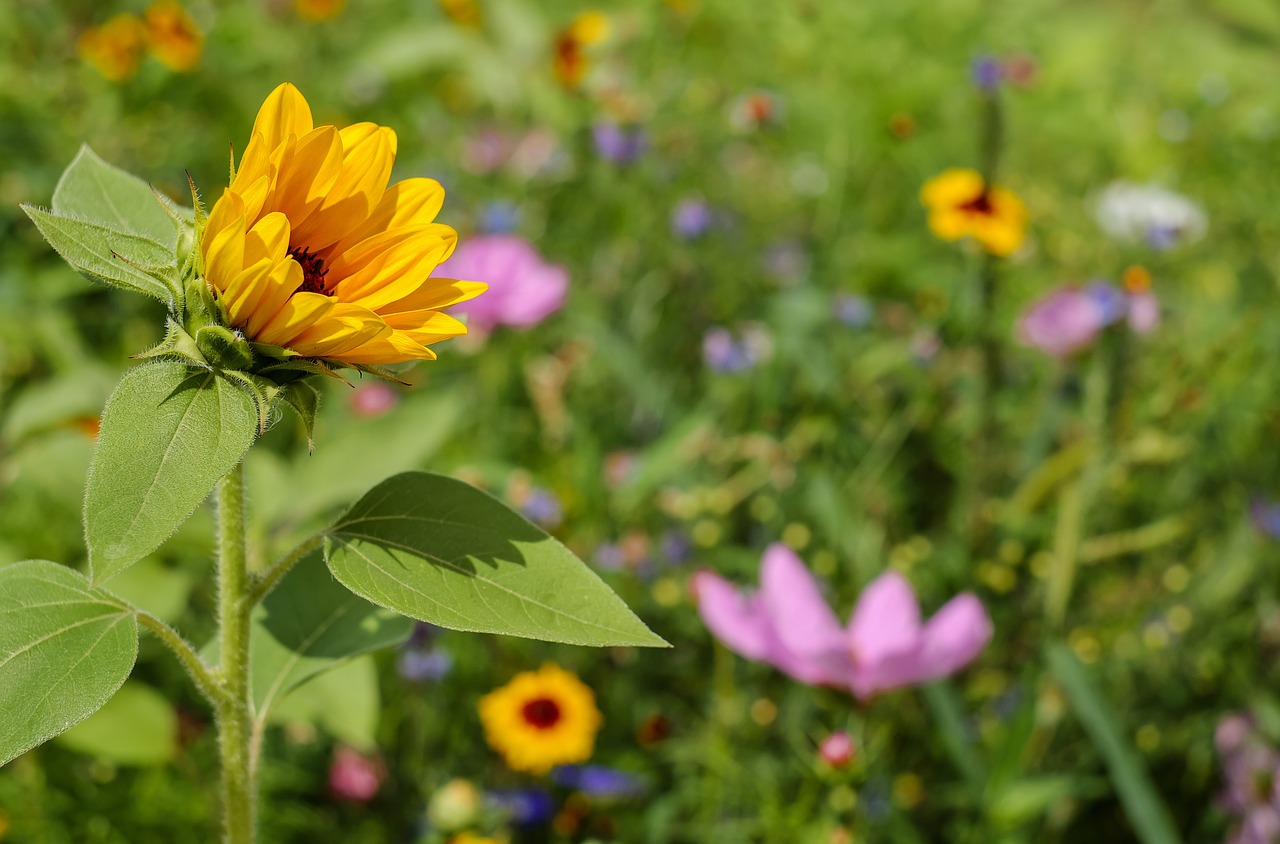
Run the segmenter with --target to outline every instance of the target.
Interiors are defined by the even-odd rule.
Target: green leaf
[[[57,738],[57,742],[78,752],[99,757],[122,765],[159,765],[171,760],[177,748],[178,720],[175,710],[159,692],[141,683],[131,681],[125,683],[110,701],[90,717]]]
[[[391,477],[366,494],[333,527],[325,547],[329,567],[343,584],[366,599],[418,619],[458,630],[506,634],[581,645],[665,646],[665,642],[650,631],[586,565],[563,545],[489,495],[459,481],[435,474],[412,472]]]
[[[299,381],[285,385],[281,393],[281,398],[295,411],[303,425],[306,433],[309,453],[314,450],[314,430],[315,418],[319,408],[320,394],[316,387],[304,381]]]
[[[333,670],[314,677],[285,697],[272,711],[270,719],[272,723],[306,723],[318,725],[335,737],[361,750],[370,751],[376,748],[376,735],[380,710],[380,698],[376,665],[372,657],[366,656],[351,661]]]
[[[110,228],[139,235],[166,246],[172,260],[177,240],[177,224],[150,185],[133,175],[106,162],[85,144],[64,172],[55,189],[52,201],[53,211],[63,216],[95,221]]]
[[[166,622],[174,622],[187,607],[191,592],[195,585],[196,579],[192,573],[182,569],[167,567],[154,557],[147,557],[112,578],[109,591],[133,606],[144,610]]]
[[[403,642],[412,633],[413,623],[410,619],[376,606],[353,594],[336,581],[325,566],[321,554],[317,552],[301,561],[288,573],[255,611],[251,633],[252,694],[258,720],[264,719],[283,696],[315,675],[327,671],[356,656]]]
[[[259,420],[252,401],[244,392],[211,373],[173,363],[155,363],[128,371],[106,405],[89,475],[85,503],[85,525],[92,581],[99,584],[153,551],[190,516],[219,480],[239,462],[252,443]]]
[[[1139,840],[1146,844],[1177,844],[1180,839],[1168,811],[1147,774],[1140,758],[1124,739],[1113,712],[1105,700],[1095,688],[1087,672],[1068,648],[1059,643],[1047,647],[1047,657],[1052,671],[1063,688],[1078,718],[1106,763],[1110,777],[1126,814]]]
[[[83,575],[58,564],[37,559],[0,568],[0,765],[71,727],[104,705],[129,676],[137,656],[138,634],[135,617],[108,594],[91,588]]]
[[[95,223],[59,215],[24,204],[23,209],[54,249],[75,269],[92,280],[132,292],[154,297],[170,305],[176,295],[164,278],[169,273],[176,279],[177,272],[174,252],[162,244],[143,236],[118,231]]]

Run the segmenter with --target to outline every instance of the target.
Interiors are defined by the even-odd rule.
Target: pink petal
[[[761,600],[779,641],[788,651],[802,659],[825,658],[834,653],[842,655],[846,652],[845,635],[839,620],[823,598],[818,585],[803,563],[787,546],[775,543],[766,549],[762,562],[761,585]]]
[[[851,686],[856,696],[863,699],[872,693],[905,684],[915,669],[912,657],[918,646],[921,632],[919,607],[910,585],[902,575],[891,571],[881,575],[869,584],[860,597],[848,627],[848,638],[854,664]]]
[[[693,576],[693,586],[697,599],[698,611],[709,630],[729,649],[748,659],[766,662],[772,637],[768,629],[768,621],[758,595],[747,596],[722,578],[709,571],[700,571]]]
[[[1137,333],[1145,335],[1156,329],[1160,322],[1159,304],[1155,296],[1150,293],[1130,293],[1128,320],[1129,326]]]
[[[993,632],[992,624],[981,602],[971,593],[963,593],[954,598],[941,608],[925,626],[916,660],[918,676],[911,682],[926,682],[942,678],[958,671],[976,658],[990,640]]]

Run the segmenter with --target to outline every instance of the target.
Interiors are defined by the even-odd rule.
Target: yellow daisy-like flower
[[[344,10],[345,0],[295,0],[294,4],[297,15],[310,22],[320,22],[337,17]]]
[[[974,170],[957,168],[947,170],[926,182],[921,191],[921,198],[929,211],[928,226],[937,237],[950,241],[972,236],[990,254],[1006,257],[1016,251],[1025,239],[1027,216],[1025,206],[1017,196],[1008,190],[986,184],[982,176]]]
[[[147,41],[152,54],[163,64],[171,70],[178,72],[190,71],[199,63],[204,43],[203,34],[183,6],[173,0],[160,0],[146,9],[145,18]]]
[[[458,236],[452,228],[434,222],[445,192],[433,178],[412,178],[387,186],[398,144],[394,130],[371,123],[314,127],[310,106],[294,86],[286,83],[272,91],[257,115],[250,142],[228,188],[211,210],[200,239],[205,278],[230,324],[254,343],[286,349],[297,355],[359,365],[374,365],[435,358],[429,344],[466,333],[465,325],[440,310],[476,296],[487,287],[481,283],[428,277],[434,268],[452,252]]]
[[[591,690],[574,675],[548,662],[538,670],[520,673],[506,685],[482,697],[479,703],[479,712],[489,745],[502,755],[508,766],[514,770],[541,774],[558,765],[582,762],[590,757],[602,721]]]
[[[120,82],[133,77],[145,46],[146,28],[142,21],[132,15],[123,13],[115,16],[99,26],[88,29],[80,37],[77,44],[80,55],[91,64],[106,78],[114,82]]]

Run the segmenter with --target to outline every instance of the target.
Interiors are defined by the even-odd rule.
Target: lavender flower
[[[411,682],[419,683],[442,680],[451,670],[453,665],[453,658],[447,651],[437,648],[423,650],[407,649],[402,653],[397,665],[398,671],[403,678]]]
[[[714,222],[714,215],[710,208],[702,199],[688,198],[679,202],[672,212],[671,219],[672,231],[683,240],[694,240],[702,236],[709,231]]]
[[[593,128],[593,137],[596,150],[601,157],[616,164],[628,164],[639,158],[647,148],[647,137],[643,130],[637,127],[622,127],[615,123],[604,121],[595,124]]]
[[[1004,76],[1004,72],[1001,62],[991,55],[985,54],[975,58],[971,64],[971,78],[974,85],[984,94],[994,94],[998,88]]]
[[[520,827],[526,827],[544,823],[554,815],[555,806],[550,794],[540,789],[508,789],[486,791],[486,798],[496,809],[510,817],[512,823]]]
[[[644,780],[638,776],[619,770],[603,766],[589,765],[567,765],[558,767],[552,772],[552,779],[561,786],[579,791],[591,796],[600,797],[635,797],[644,794],[647,788]]]
[[[515,203],[508,200],[498,200],[487,204],[481,209],[480,218],[480,226],[483,231],[489,234],[508,234],[512,232],[518,227],[520,219],[520,209]]]
[[[856,294],[844,293],[837,293],[833,301],[831,310],[838,321],[850,327],[859,328],[867,326],[874,317],[874,306],[869,300]]]
[[[525,517],[545,528],[552,529],[560,525],[563,520],[563,510],[561,502],[555,494],[548,490],[534,486],[520,504],[520,510]]]

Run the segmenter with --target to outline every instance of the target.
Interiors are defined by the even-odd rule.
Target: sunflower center
[[[324,265],[324,259],[310,253],[309,248],[291,247],[287,253],[302,267],[304,274],[303,284],[299,288],[299,292],[309,292],[332,296],[334,292],[326,288],[326,277],[329,271]]]
[[[994,210],[988,192],[984,190],[974,198],[964,203],[959,206],[960,210],[976,214],[991,215]]]
[[[562,715],[560,706],[556,701],[550,698],[543,697],[528,701],[522,708],[522,715],[527,723],[539,729],[548,729],[556,725],[560,720]]]

